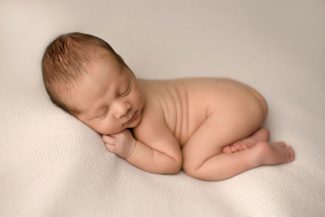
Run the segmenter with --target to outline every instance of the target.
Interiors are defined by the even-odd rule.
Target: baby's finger
[[[105,144],[107,149],[109,150],[107,151],[114,152],[115,146],[110,143],[107,143]]]
[[[113,143],[114,141],[115,140],[111,137],[106,135],[103,135],[102,138],[103,139],[105,143]]]

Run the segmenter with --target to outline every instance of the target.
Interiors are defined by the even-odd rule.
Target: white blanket
[[[0,203],[0,216],[30,217],[57,216],[63,217],[104,216],[194,216],[257,216],[325,216],[325,7],[325,2],[320,0],[302,1],[265,1],[256,0],[248,1],[170,0],[75,1],[36,1],[1,0],[0,5]],[[139,77],[154,79],[197,76],[230,77],[252,85],[264,95],[269,103],[270,111],[266,124],[272,132],[272,140],[284,140],[292,145],[296,153],[296,159],[293,163],[279,166],[257,168],[221,182],[206,182],[193,179],[182,173],[173,176],[150,174],[135,168],[106,150],[100,137],[93,131],[51,103],[42,84],[40,62],[45,47],[53,38],[63,32],[80,31],[96,35],[108,41],[125,60]]]

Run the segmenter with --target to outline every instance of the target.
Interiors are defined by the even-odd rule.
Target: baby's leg
[[[228,154],[247,149],[255,145],[260,142],[265,142],[269,141],[270,137],[270,133],[268,129],[264,128],[260,128],[262,129],[257,130],[254,134],[248,137],[238,141],[230,145],[223,147],[223,152],[228,153]]]
[[[222,116],[212,115],[205,121],[183,148],[183,168],[186,173],[196,178],[206,180],[222,180],[238,174],[261,165],[271,165],[289,162],[293,160],[294,156],[293,150],[283,142],[280,142],[271,144],[267,142],[259,142],[255,145],[248,148],[248,149],[229,154],[223,152],[223,147],[247,137],[252,134],[255,130],[259,128],[264,120],[264,118],[250,118],[249,115],[238,115],[236,117],[232,114]]]

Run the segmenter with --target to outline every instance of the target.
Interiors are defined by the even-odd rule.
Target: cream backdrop
[[[255,0],[244,1],[208,0],[197,1],[193,0],[137,1],[127,0],[57,1],[35,0],[28,1],[0,0],[0,212],[0,216],[63,216],[213,216],[325,216],[325,96],[325,2],[321,0],[289,0],[277,1]],[[270,127],[273,140],[286,140],[294,147],[297,157],[295,163],[274,167],[261,167],[221,182],[205,182],[192,179],[183,173],[173,176],[154,175],[138,170],[105,150],[104,146],[99,136],[87,127],[54,106],[48,99],[41,80],[40,60],[45,47],[56,35],[73,31],[80,31],[96,35],[108,41],[123,57],[138,77],[158,79],[197,76],[230,77],[247,83],[258,89],[268,100],[270,111],[266,126]]]

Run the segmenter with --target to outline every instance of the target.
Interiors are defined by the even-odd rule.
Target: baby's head
[[[82,33],[75,32],[62,35],[53,40],[47,47],[43,56],[42,63],[43,80],[47,91],[52,101],[58,106],[70,113],[75,113],[74,108],[68,107],[61,97],[62,93],[62,84],[66,89],[66,91],[81,78],[83,74],[87,73],[85,68],[85,64],[89,63],[94,56],[96,50],[101,49],[105,50],[113,56],[121,66],[126,66],[123,60],[112,48],[108,43],[101,39],[94,36]]]
[[[136,79],[133,73],[118,54],[112,48],[107,42],[97,37],[88,34],[78,33],[69,33],[60,36],[51,42],[46,49],[42,61],[42,66],[43,78],[46,89],[51,99],[55,104],[71,114],[101,134],[111,134],[119,132],[126,128],[130,128],[134,127],[140,122],[141,112],[143,108],[144,101]]]

